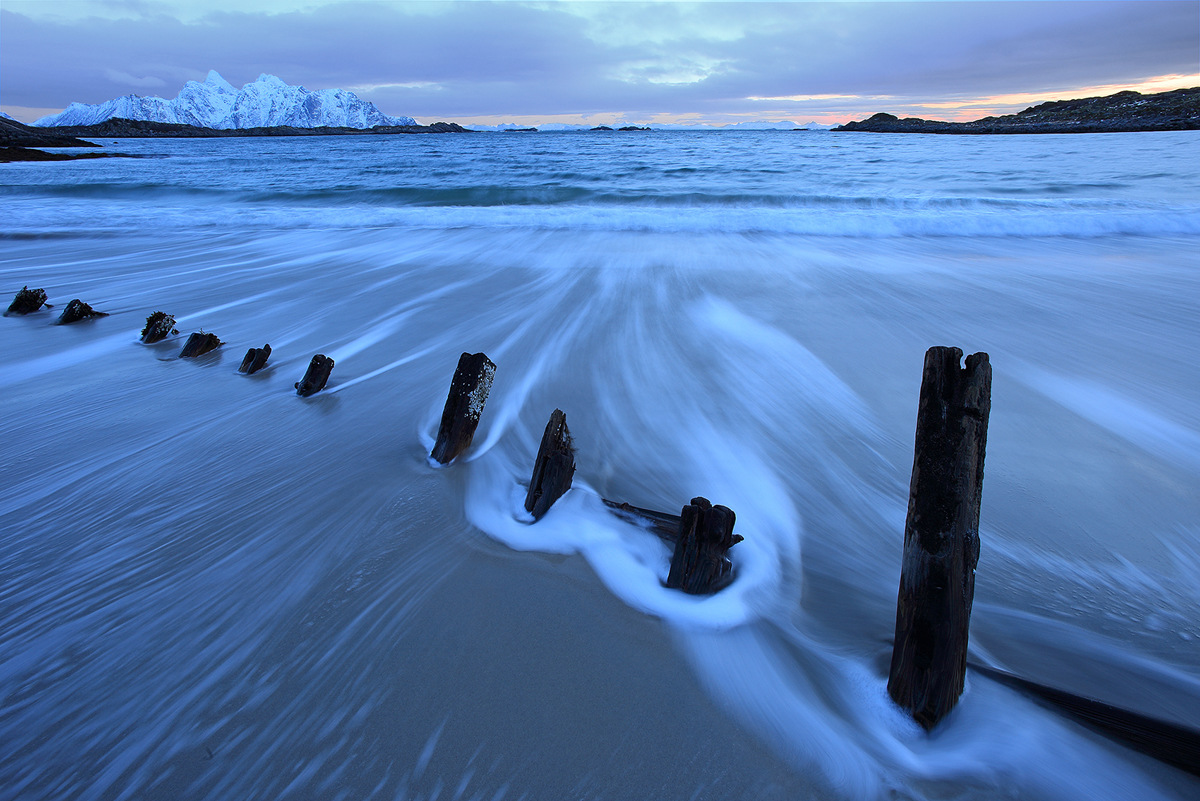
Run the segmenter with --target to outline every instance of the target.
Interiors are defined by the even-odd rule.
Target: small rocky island
[[[961,134],[1000,134],[1137,132],[1179,130],[1200,130],[1200,87],[1146,95],[1133,91],[1124,91],[1108,96],[1048,102],[1033,106],[1015,114],[989,117],[962,123],[899,117],[880,112],[861,122],[850,122],[831,130],[839,131],[894,133]]]

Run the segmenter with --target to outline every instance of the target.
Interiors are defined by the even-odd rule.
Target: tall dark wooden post
[[[935,346],[926,352],[920,395],[900,586],[898,595],[896,631],[888,685],[889,695],[927,730],[933,728],[956,704],[964,686],[969,622],[979,550],[979,521],[987,427],[990,409],[991,369],[987,353],[968,355],[965,369],[960,368],[961,349]]]
[[[575,468],[573,443],[566,422],[565,413],[555,408],[548,422],[541,441],[525,503],[525,509],[538,519],[570,488]]]
[[[431,455],[438,463],[447,464],[464,451],[471,443],[494,379],[496,365],[483,353],[470,354],[463,352],[460,357],[451,385],[441,420],[437,439]]]

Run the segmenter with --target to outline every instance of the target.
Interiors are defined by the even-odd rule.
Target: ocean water
[[[143,158],[0,166],[0,291],[44,286],[56,308],[0,324],[0,799],[1196,799],[1200,780],[1126,748],[975,673],[953,714],[929,736],[888,701],[886,683],[923,351],[936,344],[990,353],[994,377],[970,658],[1050,685],[1195,727],[1200,707],[1200,134],[1182,133],[957,138],[792,132],[454,135],[105,143]],[[696,494],[736,510],[735,584],[714,597],[692,598],[662,588],[670,552],[649,532],[606,513],[601,497],[674,512]],[[426,459],[459,352],[484,350],[499,367],[473,448],[447,469]],[[575,488],[533,526],[520,506],[541,431],[554,407],[564,409],[577,447]],[[318,351],[337,362],[327,390],[303,400],[292,389]],[[181,335],[157,346],[137,342],[146,314],[175,314]],[[226,346],[196,361],[175,358],[187,333],[214,331]],[[59,328],[50,322],[76,296],[111,316]],[[235,373],[246,348],[272,344],[269,368],[250,378]]]

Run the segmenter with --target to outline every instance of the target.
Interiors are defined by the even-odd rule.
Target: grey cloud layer
[[[173,94],[185,82],[215,68],[236,85],[268,72],[310,88],[379,86],[360,93],[388,112],[424,118],[487,115],[740,113],[765,107],[745,98],[819,94],[937,98],[1065,89],[1197,71],[1200,7],[1197,2],[1054,2],[587,4],[456,3],[422,4],[342,3],[303,12],[218,14],[189,25],[162,13],[136,19],[51,22],[0,9],[0,98],[6,105],[60,108],[72,101],[98,102],[129,92]]]

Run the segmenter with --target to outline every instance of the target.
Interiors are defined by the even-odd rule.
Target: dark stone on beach
[[[263,368],[266,364],[271,353],[271,347],[268,343],[261,348],[250,348],[247,352],[239,369],[238,372],[246,374],[252,374]]]
[[[471,443],[493,382],[496,366],[484,353],[469,354],[464,352],[460,357],[443,412],[436,442],[430,456],[442,464],[447,464],[463,452]]]
[[[735,522],[735,513],[725,506],[713,505],[704,497],[696,497],[682,509],[680,527],[666,584],[667,588],[680,589],[689,594],[711,594],[719,591],[732,582],[732,564],[726,555],[728,550],[743,538],[732,533]]]
[[[61,325],[73,323],[82,320],[90,318],[108,316],[107,313],[96,311],[88,304],[76,298],[70,301],[67,305],[55,324]]]
[[[31,290],[25,285],[15,296],[4,315],[24,315],[32,313],[40,309],[43,304],[50,306],[46,303],[47,297],[45,290],[40,288]]]
[[[1027,108],[1015,114],[989,117],[962,123],[910,118],[901,119],[891,114],[878,113],[863,121],[849,122],[831,130],[856,132],[951,134],[1025,134],[1127,132],[1200,129],[1200,88],[1188,88],[1146,95],[1130,90],[1106,96],[1048,102]]]
[[[979,522],[987,428],[990,411],[991,369],[987,353],[972,354],[961,369],[962,350],[950,347],[932,347],[925,356],[916,430],[914,459],[904,540],[903,564],[897,603],[896,631],[888,685],[890,697],[928,731],[955,707],[964,687],[969,624],[979,551]]]
[[[567,426],[564,412],[556,408],[548,421],[541,441],[525,503],[525,509],[538,519],[570,488],[575,468],[573,442]]]
[[[194,332],[189,337],[184,347],[179,354],[180,358],[190,358],[197,357],[214,350],[224,344],[214,333]]]
[[[173,316],[160,311],[156,311],[147,317],[146,324],[141,333],[141,341],[149,345],[160,341],[172,334],[179,333],[175,328],[175,320]]]
[[[334,365],[334,360],[322,354],[318,354],[313,357],[305,374],[301,381],[294,384],[298,395],[304,397],[311,396],[325,387]]]

